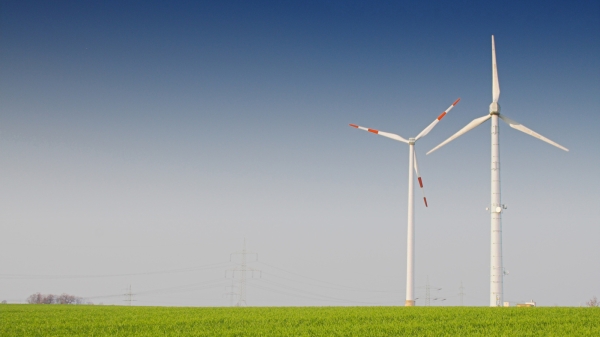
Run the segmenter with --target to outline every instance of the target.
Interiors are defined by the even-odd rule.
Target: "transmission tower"
[[[237,273],[239,276],[238,287],[239,291],[239,295],[238,300],[235,306],[246,306],[246,284],[247,272],[251,272],[252,277],[254,277],[254,272],[258,272],[261,276],[261,271],[247,266],[247,255],[255,255],[255,260],[251,262],[258,261],[258,257],[257,253],[250,252],[246,250],[246,243],[244,238],[244,242],[242,251],[233,253],[230,256],[230,261],[232,261],[234,255],[241,255],[241,262],[237,266],[232,269],[230,269],[232,277],[235,278]],[[227,276],[227,270],[226,272],[226,278]]]
[[[130,306],[132,305],[132,301],[136,301],[133,299],[133,295],[131,285],[129,285],[129,286],[126,290],[127,292],[123,295],[125,295],[125,299],[124,301],[128,303],[129,307]]]
[[[427,276],[425,288],[425,306],[429,306],[431,305],[431,301],[444,301],[447,299],[437,296],[431,297],[431,294],[432,290],[436,292],[437,292],[443,289],[433,286],[433,287],[430,285],[428,276]],[[424,287],[418,287],[422,289]]]
[[[460,306],[463,306],[463,298],[465,294],[464,291],[464,289],[462,281],[461,282],[459,289],[460,293],[459,291],[460,302]]]
[[[225,296],[228,296],[230,300],[230,306],[234,306],[234,299],[237,294],[235,291],[235,282],[232,278],[231,286],[226,287],[230,290],[226,293],[225,292]]]
[[[430,287],[428,277],[427,275],[426,286],[426,295],[425,304],[426,306],[430,306]]]

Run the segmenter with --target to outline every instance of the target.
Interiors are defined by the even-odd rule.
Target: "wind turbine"
[[[491,207],[489,208],[491,215],[491,255],[490,278],[490,306],[500,306],[503,301],[503,280],[502,239],[501,212],[506,207],[501,204],[500,171],[499,134],[499,117],[511,127],[566,151],[570,151],[568,149],[531,130],[523,125],[501,114],[498,102],[500,93],[495,50],[494,36],[492,34],[492,74],[493,78],[492,87],[492,102],[489,107],[489,114],[473,120],[463,128],[427,153],[429,154],[469,131],[473,129],[491,118]]]
[[[349,124],[350,126],[402,142],[409,144],[409,153],[408,208],[408,222],[407,245],[407,270],[406,297],[405,306],[415,306],[414,289],[414,253],[415,249],[414,242],[415,237],[414,226],[414,186],[413,167],[416,172],[419,184],[423,192],[423,197],[426,208],[427,206],[427,201],[424,193],[422,180],[419,172],[416,155],[414,148],[415,142],[429,133],[435,126],[460,100],[460,97],[448,108],[443,112],[428,126],[415,137],[407,140],[398,135],[363,127],[353,124]]]

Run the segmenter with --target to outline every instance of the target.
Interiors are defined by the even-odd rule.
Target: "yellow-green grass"
[[[400,336],[407,335],[430,336],[600,336],[600,308],[497,308],[475,307],[273,307],[227,308],[143,307],[109,306],[41,305],[0,305],[0,336],[204,336]]]

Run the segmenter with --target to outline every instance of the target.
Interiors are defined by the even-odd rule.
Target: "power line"
[[[279,270],[284,272],[304,278],[310,280],[331,285],[338,287],[346,288],[348,290],[354,291],[373,292],[396,293],[403,293],[402,291],[392,290],[376,290],[359,288],[338,284],[309,277],[277,267],[267,264],[261,261],[257,261],[257,263]],[[276,276],[276,277],[284,278],[280,276]],[[295,282],[301,282],[300,280]]]
[[[329,301],[340,302],[354,303],[363,304],[372,304],[385,303],[383,302],[369,302],[350,300],[321,294],[297,288],[291,287],[287,285],[272,281],[262,279],[257,282],[270,284],[280,288],[282,288],[286,291],[291,291],[299,293],[310,296],[313,296],[312,299],[316,299]],[[282,290],[277,290],[266,287],[253,284],[252,287],[256,287],[267,290],[276,292]],[[385,301],[389,303],[391,302],[395,303],[398,301]],[[291,294],[287,293],[293,296],[297,296],[297,294]],[[299,297],[307,297],[301,295]]]
[[[289,278],[262,271],[262,274],[294,282],[305,284],[312,286],[329,289],[333,289],[342,291],[361,292],[384,293],[401,293],[401,291],[379,290],[372,290],[357,288],[342,286],[331,286],[312,283],[304,281],[296,280]]]
[[[136,276],[166,274],[192,272],[202,270],[222,268],[224,266],[230,264],[230,262],[220,262],[211,264],[193,267],[147,272],[119,274],[107,274],[85,275],[36,275],[14,274],[0,274],[0,278],[7,279],[68,279],[91,278],[109,278],[113,277]]]
[[[299,289],[294,288],[283,285],[277,285],[280,287],[284,288],[284,290],[276,289],[262,285],[256,284],[252,284],[253,288],[261,289],[280,294],[309,299],[330,302],[346,303],[361,304],[376,305],[380,305],[388,303],[397,303],[398,301],[373,302],[369,302],[357,301],[339,298],[313,293]],[[259,282],[265,282],[264,279]]]
[[[150,290],[142,292],[138,292],[137,295],[143,295],[163,293],[173,293],[193,291],[200,290],[208,289],[218,287],[222,287],[224,280],[220,278],[220,279],[213,280],[184,285],[177,286],[159,289]]]
[[[397,300],[381,302],[371,296],[364,301],[347,299],[340,292],[338,297],[331,290],[343,292],[359,292],[375,294],[379,293],[383,296],[399,293],[399,291],[364,289],[321,280],[306,276],[265,263],[258,261],[258,254],[248,251],[244,240],[243,250],[230,254],[230,261],[182,268],[146,272],[122,274],[72,275],[0,275],[0,277],[16,277],[48,279],[63,278],[84,278],[109,277],[165,274],[189,272],[202,270],[222,268],[237,260],[235,267],[225,271],[225,279],[216,279],[162,288],[133,292],[130,284],[125,293],[121,292],[111,295],[84,297],[88,299],[95,299],[125,297],[123,301],[130,305],[134,302],[138,302],[146,296],[153,295],[164,296],[170,294],[183,293],[223,287],[231,280],[231,284],[227,289],[232,291],[227,292],[229,304],[235,306],[247,306],[247,294],[248,286],[255,288],[296,297],[331,302],[365,304],[365,305],[389,303],[398,303]],[[266,266],[272,272],[263,272],[269,276],[266,280],[262,278],[263,271],[250,267],[251,262]],[[439,298],[432,298],[431,294],[433,290],[429,285],[429,280],[427,280],[427,305],[431,305],[431,301],[444,300]],[[248,284],[249,279],[254,277],[255,272],[260,274],[261,279]],[[278,278],[280,282],[275,282]],[[250,255],[254,255],[254,259]]]
[[[154,289],[138,292],[134,295],[138,296],[163,293],[186,292],[191,291],[208,289],[217,287],[221,287],[224,280],[221,278],[218,279],[210,280],[202,282],[198,282],[191,284],[182,285],[164,288]],[[113,294],[111,295],[87,296],[86,299],[92,299],[109,298],[120,297],[124,294]]]

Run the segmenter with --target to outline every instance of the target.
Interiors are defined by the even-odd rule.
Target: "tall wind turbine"
[[[568,151],[568,149],[548,139],[517,122],[501,114],[498,102],[500,92],[496,60],[494,37],[492,34],[492,74],[493,78],[492,87],[492,102],[489,107],[489,114],[473,120],[463,128],[427,153],[429,154],[481,124],[491,118],[491,204],[489,209],[491,214],[491,255],[490,278],[490,306],[500,306],[503,301],[503,275],[504,273],[502,255],[502,237],[501,214],[504,207],[501,203],[500,172],[499,139],[499,117],[511,127],[566,151]]]
[[[414,225],[414,186],[413,167],[416,172],[419,184],[423,192],[423,197],[426,208],[427,206],[427,201],[424,193],[422,180],[419,172],[416,155],[414,148],[415,142],[429,133],[435,126],[460,100],[460,97],[448,108],[441,114],[428,126],[415,137],[407,140],[398,135],[367,128],[353,124],[349,124],[350,126],[402,142],[409,144],[409,153],[408,208],[408,222],[407,245],[407,270],[406,297],[405,306],[415,306],[414,287],[414,257],[415,247],[414,242],[415,238]]]

